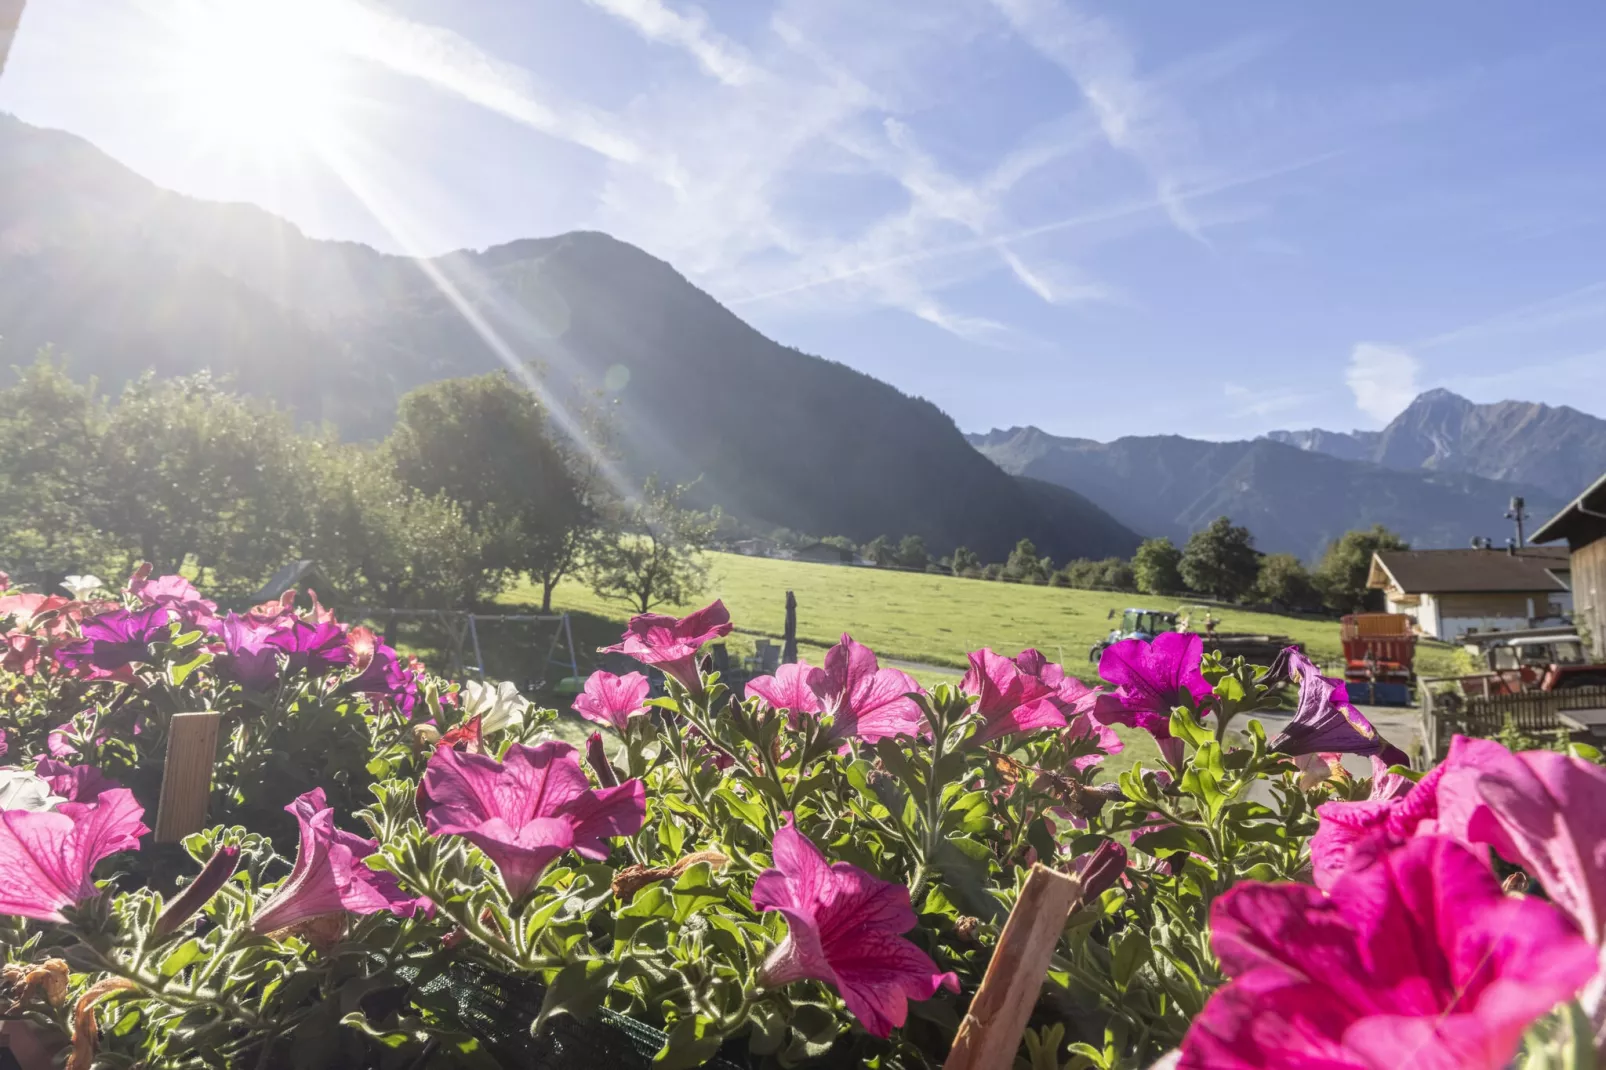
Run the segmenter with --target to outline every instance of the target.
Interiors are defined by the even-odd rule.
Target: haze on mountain
[[[1053,436],[1032,426],[968,435],[973,445],[1007,472],[1038,478],[1079,492],[1138,532],[1181,540],[1222,514],[1249,528],[1263,552],[1290,552],[1312,561],[1344,531],[1382,523],[1420,548],[1467,546],[1475,535],[1501,540],[1512,530],[1503,516],[1513,496],[1523,496],[1536,523],[1551,514],[1578,490],[1561,493],[1537,484],[1491,479],[1467,470],[1471,464],[1395,467],[1330,452],[1346,448],[1352,437],[1324,450],[1326,432],[1309,432],[1305,449],[1271,437],[1250,441],[1212,442],[1173,436],[1128,436],[1108,443]],[[1443,408],[1444,394],[1425,394],[1378,437],[1398,444],[1392,458],[1406,457],[1406,442],[1418,448],[1423,438],[1407,433],[1424,411]],[[1513,471],[1528,471],[1522,455],[1548,453],[1552,420],[1536,420],[1528,433],[1513,435],[1506,446]],[[1603,456],[1592,463],[1597,474],[1606,463]]]
[[[1267,439],[1344,459],[1369,461],[1395,469],[1466,473],[1540,487],[1564,499],[1571,499],[1606,471],[1606,421],[1570,407],[1509,400],[1480,405],[1443,388],[1424,392],[1382,430],[1343,433],[1318,429],[1269,432]]]
[[[966,544],[987,560],[1002,560],[1022,537],[1056,560],[1130,554],[1140,536],[1076,493],[1051,483],[1007,475],[969,446],[950,418],[930,403],[838,363],[785,347],[761,335],[657,258],[602,234],[579,232],[420,260],[382,253],[361,244],[308,239],[293,225],[252,206],[205,202],[160,189],[75,136],[0,116],[0,335],[4,364],[26,363],[40,346],[53,345],[69,354],[72,371],[112,387],[150,368],[161,376],[212,370],[246,390],[290,406],[307,422],[329,422],[350,438],[375,438],[388,430],[397,398],[413,386],[448,377],[531,367],[559,413],[600,395],[611,401],[613,440],[627,477],[697,481],[695,496],[756,525],[855,538],[919,534],[938,553]]]

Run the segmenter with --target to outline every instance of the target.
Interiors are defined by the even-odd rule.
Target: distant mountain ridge
[[[1381,431],[1332,432],[1320,429],[1270,432],[1266,438],[1305,450],[1350,460],[1365,460],[1395,469],[1466,473],[1486,478],[1541,487],[1565,500],[1579,493],[1606,470],[1606,421],[1573,408],[1518,401],[1477,404],[1443,388],[1424,392]]]
[[[146,369],[170,376],[208,369],[231,376],[242,389],[291,405],[304,420],[331,423],[350,437],[379,437],[388,430],[399,395],[424,382],[521,365],[535,366],[560,404],[608,395],[621,468],[635,479],[651,474],[695,484],[695,496],[756,524],[857,539],[918,534],[938,553],[962,544],[997,562],[1024,536],[1057,560],[1131,553],[1140,537],[1071,489],[1005,474],[969,446],[951,419],[933,405],[841,364],[793,350],[761,335],[662,261],[603,234],[579,232],[418,261],[347,242],[320,241],[255,206],[209,203],[162,190],[73,135],[36,128],[0,113],[0,366],[25,362],[50,343],[70,353],[72,370],[114,387]]]
[[[1136,531],[1181,540],[1222,514],[1251,529],[1261,550],[1291,552],[1311,561],[1344,530],[1382,523],[1422,548],[1465,546],[1473,536],[1501,537],[1507,529],[1501,517],[1512,495],[1524,495],[1534,516],[1546,516],[1566,500],[1542,487],[1492,480],[1462,472],[1406,471],[1303,449],[1273,439],[1217,443],[1172,436],[1126,437],[1109,443],[1053,436],[1032,426],[968,435],[969,442],[1009,473],[1032,477],[1075,490]]]

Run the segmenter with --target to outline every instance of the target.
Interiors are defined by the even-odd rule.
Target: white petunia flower
[[[66,799],[52,794],[48,782],[30,770],[12,767],[2,767],[0,771],[0,811],[19,810],[38,812],[49,811]]]
[[[103,581],[99,578],[91,574],[69,575],[65,577],[61,586],[68,592],[75,601],[84,601],[92,594],[104,586]]]
[[[481,719],[481,731],[488,733],[506,728],[517,722],[521,725],[531,705],[518,691],[514,683],[505,681],[493,686],[487,682],[471,680],[464,683],[462,691],[464,701],[465,719],[478,715]]]

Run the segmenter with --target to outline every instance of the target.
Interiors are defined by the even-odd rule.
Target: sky
[[[771,338],[866,371],[943,407],[965,431],[1033,424],[1054,433],[1101,439],[1156,433],[1239,439],[1283,427],[1378,428],[1422,390],[1443,386],[1482,402],[1516,397],[1606,414],[1606,9],[1589,1],[1531,6],[1464,3],[1078,3],[1043,0],[357,0],[30,0],[0,88],[0,111],[81,135],[156,183],[194,196],[257,203],[316,235],[423,255],[581,229],[603,230],[661,257]]]

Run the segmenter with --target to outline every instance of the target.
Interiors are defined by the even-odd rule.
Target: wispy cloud
[[[577,144],[613,160],[632,163],[642,160],[641,146],[608,115],[538,85],[532,75],[521,67],[500,60],[462,35],[438,26],[410,19],[360,0],[320,0],[309,17],[321,24],[321,38],[328,46],[421,81],[550,136]]]
[[[1418,349],[1445,347],[1480,341],[1493,337],[1539,332],[1592,319],[1606,318],[1606,279],[1569,290],[1557,295],[1509,309],[1496,315],[1435,335],[1417,344]]]
[[[712,29],[702,11],[693,9],[686,13],[678,13],[659,0],[585,0],[591,5],[626,22],[648,39],[682,48],[694,58],[706,72],[728,85],[741,85],[751,80],[756,72],[743,49]]]
[[[1421,367],[1419,360],[1408,350],[1394,346],[1363,342],[1353,348],[1345,376],[1346,382],[1354,396],[1357,407],[1380,424],[1386,423],[1405,409],[1420,391],[1419,378]]]

